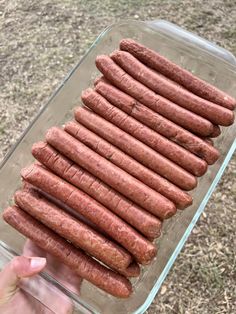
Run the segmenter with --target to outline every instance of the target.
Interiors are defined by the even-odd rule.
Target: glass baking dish
[[[226,50],[217,46],[170,23],[162,20],[149,22],[126,21],[115,24],[107,28],[97,39],[83,58],[66,78],[24,133],[2,163],[0,167],[0,207],[2,211],[12,200],[12,194],[20,187],[20,169],[33,161],[30,151],[33,143],[44,138],[45,130],[54,125],[61,125],[72,118],[73,108],[80,103],[80,95],[82,90],[93,85],[93,81],[99,74],[95,65],[95,57],[100,54],[108,54],[117,48],[121,38],[132,38],[154,49],[178,64],[233,96],[236,97],[236,58]],[[143,268],[140,278],[133,280],[134,293],[128,300],[118,299],[108,295],[87,282],[83,282],[80,296],[72,293],[55,280],[45,273],[28,281],[23,288],[40,301],[40,295],[37,288],[37,281],[43,283],[53,293],[61,293],[70,297],[75,305],[75,313],[111,313],[115,314],[142,313],[148,308],[159,289],[204,208],[211,194],[218,182],[236,147],[236,123],[230,127],[223,128],[221,136],[215,140],[215,146],[221,151],[221,157],[215,165],[209,167],[207,174],[199,179],[198,187],[192,192],[195,203],[184,211],[179,211],[177,215],[164,223],[162,236],[156,241],[159,249],[157,257],[150,266]],[[20,254],[25,238],[6,224],[0,219],[0,240],[1,262],[2,266],[15,254]],[[44,304],[47,306],[54,310],[52,304]]]

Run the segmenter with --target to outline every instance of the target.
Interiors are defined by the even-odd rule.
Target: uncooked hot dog
[[[71,241],[76,246],[80,248],[112,268],[118,270],[127,268],[131,262],[132,258],[130,254],[121,247],[103,236],[88,226],[72,217],[60,208],[47,200],[38,193],[32,189],[30,191],[22,190],[17,191],[14,196],[15,202],[19,207],[67,240]]]
[[[211,137],[216,138],[214,137],[218,137],[221,133],[221,130],[219,126],[218,125],[214,125],[213,131],[210,136]]]
[[[96,92],[91,89],[88,89],[82,92],[82,99],[85,105],[102,117],[136,138],[164,156],[177,164],[182,167],[186,170],[194,175],[198,176],[202,176],[207,170],[207,163],[203,160],[199,158],[180,146],[164,137],[151,129],[147,127],[116,107],[110,104],[106,99]]]
[[[106,183],[141,206],[155,215],[160,217],[163,219],[170,217],[177,211],[173,203],[155,191],[146,186],[141,182],[102,157],[74,138],[59,128],[54,127],[47,131],[46,138],[47,142],[69,158]]]
[[[169,120],[163,117],[145,106],[130,96],[124,93],[115,87],[110,84],[105,78],[101,78],[96,81],[96,91],[99,93],[114,105],[141,122],[171,140],[177,143],[207,161],[208,164],[213,164],[219,157],[219,152],[215,149],[205,143],[203,140]],[[219,129],[214,125],[214,135],[217,136],[219,135]]]
[[[139,141],[127,133],[123,131],[96,114],[86,108],[78,107],[75,111],[75,116],[76,120],[95,133],[108,141],[112,144],[118,147],[123,151],[131,156],[160,175],[164,177],[181,188],[186,190],[190,190],[196,187],[197,181],[195,177],[168,159],[158,153],[143,143]]]
[[[127,51],[133,55],[145,64],[180,84],[197,95],[215,103],[231,110],[234,110],[236,106],[236,100],[232,97],[222,91],[218,89],[214,86],[202,80],[194,75],[188,71],[175,64],[166,58],[155,51],[150,49],[131,39],[123,39],[120,43],[120,49]]]
[[[33,145],[32,149],[32,153],[34,157],[49,169],[64,179],[85,192],[126,221],[146,236],[155,238],[160,236],[162,223],[158,218],[145,211],[140,207],[127,199],[119,193],[85,170],[77,165],[54,149],[46,143],[42,142],[38,142]]]
[[[119,243],[131,253],[137,260],[139,262],[143,264],[148,264],[156,254],[157,251],[155,246],[147,240],[122,220],[96,201],[75,187],[43,168],[35,165],[31,165],[20,172],[24,180],[44,191],[63,202],[67,205],[104,230],[108,235]],[[61,140],[60,136],[57,140]],[[64,140],[62,144],[65,144]]]
[[[151,89],[158,94],[163,96],[177,104],[207,119],[213,123],[225,126],[228,126],[232,124],[234,120],[234,113],[230,110],[214,103],[204,99],[192,93],[181,86],[168,79],[147,67],[132,55],[130,53],[123,51],[116,51],[111,54],[111,57],[120,67],[134,78]]]
[[[96,261],[87,255],[81,250],[76,248],[51,230],[17,207],[13,206],[4,210],[3,215],[3,219],[14,228],[31,240],[44,250],[59,259],[63,263],[70,267],[79,276],[87,280],[99,288],[114,296],[122,298],[128,298],[132,291],[131,283],[123,276],[113,272]]]
[[[144,85],[134,79],[117,65],[109,56],[101,55],[96,58],[96,65],[97,67],[109,81],[125,92],[138,100],[155,111],[168,119],[197,134],[203,136],[208,136],[212,133],[213,129],[213,124],[209,121],[181,107],[161,96],[156,94]]]
[[[192,197],[187,193],[183,191],[173,184],[167,180],[141,164],[131,157],[120,150],[116,147],[87,129],[82,125],[74,121],[69,121],[65,126],[65,130],[70,134],[79,140],[90,148],[116,165],[127,172],[169,199],[174,202],[179,209],[184,209],[192,204]]]

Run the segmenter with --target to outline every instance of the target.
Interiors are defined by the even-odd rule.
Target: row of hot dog
[[[82,101],[87,108],[81,106],[75,110],[75,121],[68,122],[63,129],[56,127],[49,129],[46,134],[46,141],[33,144],[32,153],[38,162],[22,170],[23,189],[15,193],[15,205],[5,210],[3,216],[8,223],[75,270],[77,274],[109,293],[118,297],[128,297],[132,291],[132,287],[127,277],[135,277],[140,275],[140,265],[148,265],[156,255],[157,250],[152,241],[161,234],[162,221],[174,215],[177,209],[183,209],[191,205],[193,201],[188,192],[197,186],[197,178],[205,174],[208,166],[214,163],[219,157],[219,152],[213,145],[211,138],[221,135],[219,125],[228,126],[234,122],[235,100],[221,91],[194,76],[153,51],[132,40],[122,40],[120,44],[121,51],[115,51],[110,56],[98,56],[96,60],[97,67],[104,76],[95,81],[95,88],[82,92]],[[76,212],[80,217],[73,217]]]

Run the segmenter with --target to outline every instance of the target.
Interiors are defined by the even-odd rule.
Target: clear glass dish
[[[132,38],[154,49],[178,64],[191,71],[198,76],[225,91],[236,98],[236,59],[231,53],[166,21],[159,20],[150,22],[126,21],[108,27],[97,39],[83,58],[66,78],[24,133],[17,143],[6,157],[0,167],[0,205],[1,210],[11,203],[12,195],[20,185],[20,169],[33,161],[30,151],[33,143],[44,138],[45,130],[54,125],[61,125],[72,118],[72,110],[80,101],[81,90],[93,85],[93,81],[98,74],[94,61],[98,54],[108,54],[118,47],[121,38]],[[140,278],[133,281],[134,292],[128,300],[120,300],[108,295],[87,282],[83,282],[80,296],[73,294],[47,274],[43,274],[29,281],[23,288],[40,301],[40,294],[36,288],[38,279],[54,293],[61,293],[60,290],[74,301],[76,312],[83,313],[111,313],[115,314],[142,313],[148,308],[159,289],[205,206],[211,194],[218,182],[236,147],[236,124],[228,128],[223,128],[222,134],[215,142],[215,146],[221,151],[221,156],[217,163],[210,167],[206,175],[199,180],[198,186],[193,192],[194,204],[184,211],[179,211],[176,216],[165,222],[162,236],[157,241],[159,251],[157,257],[149,267],[143,269]],[[15,254],[20,254],[25,238],[6,224],[0,219],[0,252],[2,257],[1,261],[2,265]],[[53,305],[45,304],[53,310]]]

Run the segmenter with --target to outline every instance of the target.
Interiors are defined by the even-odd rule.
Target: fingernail
[[[31,258],[30,265],[32,269],[38,269],[44,267],[46,264],[46,259],[44,258],[37,257],[35,258]]]

